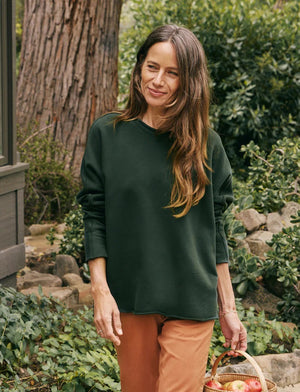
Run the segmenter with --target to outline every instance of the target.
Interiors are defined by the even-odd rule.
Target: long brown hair
[[[170,42],[175,49],[178,64],[179,86],[175,99],[167,107],[158,131],[162,133],[170,131],[173,143],[168,153],[172,156],[174,180],[169,204],[166,208],[171,208],[176,218],[186,215],[192,206],[198,203],[205,193],[205,186],[210,184],[204,168],[209,168],[207,164],[207,145],[209,122],[209,103],[210,99],[209,82],[205,53],[201,44],[193,33],[188,29],[174,25],[164,25],[154,30],[148,37],[137,53],[137,61],[132,73],[128,103],[122,114],[118,117],[117,121],[129,121],[143,116],[147,109],[147,104],[141,90],[141,69],[150,47],[159,42]]]

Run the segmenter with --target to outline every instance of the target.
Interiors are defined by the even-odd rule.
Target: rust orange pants
[[[119,361],[122,392],[198,392],[202,391],[210,342],[214,324],[213,320],[203,322],[168,318],[159,314],[143,315],[135,315],[131,313],[121,313],[121,318],[123,333],[121,337],[121,345],[116,348]]]

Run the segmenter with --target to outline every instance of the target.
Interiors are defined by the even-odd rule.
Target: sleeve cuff
[[[229,252],[228,247],[227,240],[224,229],[222,223],[218,223],[216,229],[216,263],[219,264],[224,263],[228,263],[229,261]]]

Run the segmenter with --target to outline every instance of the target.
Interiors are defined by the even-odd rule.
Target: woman
[[[232,202],[231,169],[219,136],[209,128],[209,89],[205,55],[202,46],[191,31],[174,25],[165,25],[153,31],[139,50],[131,81],[128,105],[122,113],[108,114],[95,121],[90,131],[82,166],[83,189],[77,197],[84,211],[86,259],[89,263],[94,303],[94,319],[98,333],[114,343],[117,351],[123,392],[198,392],[202,389],[214,319],[219,316],[226,347],[246,350],[246,332],[238,318],[228,268],[228,250],[222,222],[222,212]]]

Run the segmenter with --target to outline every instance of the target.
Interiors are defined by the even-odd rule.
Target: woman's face
[[[156,111],[163,111],[168,103],[169,105],[175,97],[179,86],[178,64],[177,62],[175,49],[170,42],[159,42],[150,47],[141,69],[141,89],[148,106],[147,109],[153,109]]]

